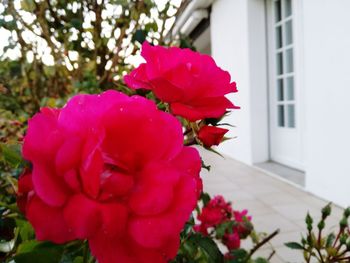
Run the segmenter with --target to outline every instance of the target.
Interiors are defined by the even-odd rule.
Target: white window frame
[[[271,130],[273,125],[277,128],[283,129],[286,132],[293,132],[296,128],[299,135],[298,143],[303,146],[301,149],[301,161],[295,163],[291,162],[290,166],[303,171],[305,170],[305,148],[303,143],[304,141],[304,132],[306,131],[305,118],[305,110],[305,102],[304,100],[306,91],[304,87],[303,44],[304,39],[303,36],[303,0],[292,0],[292,12],[291,16],[287,18],[283,18],[277,23],[273,21],[274,15],[272,14],[275,0],[265,0],[266,8],[267,55],[268,61],[268,87],[269,131],[269,136],[271,141]],[[272,99],[271,92],[272,86],[277,92],[277,72],[276,57],[277,51],[288,49],[289,47],[293,47],[293,73],[283,73],[281,76],[285,77],[290,76],[294,76],[294,101],[289,101],[295,103],[295,128],[291,128],[287,127],[287,120],[285,117],[285,123],[286,127],[278,127],[277,122],[278,115],[277,114],[277,95]],[[292,32],[293,41],[291,45],[277,49],[275,35],[276,25],[288,20],[292,20],[293,34]],[[276,107],[274,116],[271,115],[272,107]],[[272,159],[271,148],[271,144],[269,145],[270,159]],[[284,32],[282,32],[282,37],[284,41],[285,36]],[[287,163],[283,161],[275,160],[282,163]],[[285,61],[284,59],[283,64],[285,70]],[[284,84],[284,90],[286,90],[285,83]]]

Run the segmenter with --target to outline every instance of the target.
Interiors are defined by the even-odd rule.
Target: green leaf
[[[225,222],[221,224],[219,224],[216,228],[216,236],[219,240],[220,239],[224,236],[224,234],[229,232],[231,231],[232,233],[232,229],[234,222],[230,221],[226,221],[228,222]]]
[[[36,246],[40,244],[40,242],[36,240],[28,240],[30,241],[26,241],[20,244],[17,249],[17,254],[26,253],[30,252],[35,249]]]
[[[146,40],[147,32],[146,30],[138,29],[133,36],[132,39],[133,42],[137,41],[138,42],[141,44]]]
[[[211,198],[209,194],[204,192],[202,192],[200,198],[202,201],[204,206],[205,206],[210,202]]]
[[[269,263],[269,261],[267,259],[260,257],[256,259],[252,262],[257,263]]]
[[[234,258],[227,261],[230,263],[247,263],[248,252],[246,250],[242,249],[235,249],[237,250],[230,251],[230,255]]]
[[[16,223],[19,228],[19,235],[22,241],[26,241],[30,240],[34,238],[34,230],[30,223],[28,221],[20,219],[16,219]]]
[[[18,254],[13,258],[16,263],[59,263],[62,257],[63,251],[63,246],[57,245],[48,242],[44,242],[34,246],[34,249],[28,252]]]
[[[151,22],[153,23],[149,23],[145,25],[145,30],[147,31],[151,31],[151,30],[155,32],[158,32],[158,26],[156,22]]]
[[[32,13],[35,9],[35,5],[34,0],[22,0],[21,3],[21,8],[25,11]]]
[[[84,261],[83,257],[79,256],[75,258],[73,262],[74,263],[83,263],[83,259]]]
[[[217,246],[217,245],[211,238],[207,237],[201,237],[197,242],[200,247],[206,252],[209,257],[209,259],[208,263],[212,262],[213,263],[218,263],[223,262],[223,256]]]
[[[302,245],[296,242],[287,242],[289,243],[285,243],[285,247],[286,246],[292,249],[303,250],[304,248]]]
[[[6,144],[2,143],[4,144],[0,144],[0,149],[2,156],[3,160],[14,168],[17,168],[23,161],[22,157],[21,156],[20,145],[14,144]]]
[[[83,24],[81,20],[77,18],[72,18],[70,22],[71,26],[79,30],[80,29],[82,28],[82,24]]]
[[[189,252],[188,254],[195,256],[196,253],[198,248],[199,248],[206,254],[207,258],[206,263],[222,263],[224,262],[224,258],[217,245],[211,238],[202,236],[201,234],[194,234],[189,237],[187,241],[183,244],[185,248]]]

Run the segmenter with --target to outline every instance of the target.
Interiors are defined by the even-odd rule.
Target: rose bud
[[[210,147],[214,145],[219,145],[222,141],[224,136],[228,131],[228,129],[221,128],[213,126],[206,126],[208,125],[201,127],[198,133],[198,138],[204,145],[204,146],[209,148]]]

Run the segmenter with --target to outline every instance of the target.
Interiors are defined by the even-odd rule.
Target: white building
[[[178,16],[174,30],[192,36],[199,51],[211,54],[219,66],[229,71],[238,85],[239,92],[231,98],[242,109],[233,113],[225,120],[238,127],[231,129],[229,136],[238,138],[223,143],[220,150],[234,159],[269,170],[304,187],[309,192],[343,206],[350,205],[350,11],[350,0],[191,0]]]

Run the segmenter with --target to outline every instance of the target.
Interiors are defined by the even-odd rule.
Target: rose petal
[[[159,214],[167,209],[171,203],[173,199],[173,188],[171,184],[166,183],[160,184],[162,183],[155,183],[150,181],[143,184],[139,185],[136,191],[132,194],[130,199],[129,204],[132,210],[138,215],[152,215]]]
[[[48,160],[54,157],[57,150],[62,141],[62,137],[58,129],[57,124],[57,119],[60,113],[60,110],[46,108],[42,108],[40,113],[35,114],[33,118],[28,121],[28,129],[25,137],[24,138],[23,151],[23,155],[25,159],[30,161],[39,160]]]
[[[102,219],[101,230],[104,235],[106,235],[106,238],[115,238],[124,235],[126,228],[128,217],[128,210],[124,205],[117,203],[109,203],[107,204],[100,204],[99,208],[101,212],[102,216]]]
[[[61,244],[75,239],[74,234],[65,222],[61,208],[57,208],[49,206],[43,202],[36,196],[35,196],[30,199],[27,208],[27,217],[33,226],[35,231],[36,237],[37,239],[42,241],[47,240],[57,243]]]
[[[101,142],[104,136],[100,134],[100,138],[96,138],[92,137],[86,143],[84,147],[82,159],[84,159],[80,168],[80,175],[82,180],[85,193],[89,194],[92,198],[96,198],[98,196],[100,188],[100,177],[104,168],[104,164],[100,147]]]
[[[64,204],[71,193],[69,189],[62,180],[64,179],[59,177],[55,174],[55,170],[50,167],[48,163],[44,164],[40,163],[34,163],[32,174],[32,178],[34,189],[36,193],[43,201],[49,205],[54,206],[61,206]]]
[[[135,89],[142,89],[140,88],[147,89],[152,89],[152,87],[148,80],[146,73],[146,64],[143,63],[137,68],[132,71],[131,71],[129,75],[124,76],[124,81],[130,88]]]
[[[139,245],[134,241],[127,236],[125,236],[119,239],[106,239],[104,235],[98,234],[93,238],[89,239],[89,245],[93,255],[96,257],[99,263],[162,263],[166,263],[169,261],[167,255],[166,256],[167,251],[160,251],[155,249],[151,249],[145,248]]]
[[[153,90],[156,96],[160,99],[164,101],[170,102],[175,102],[181,100],[183,96],[184,92],[182,89],[172,84],[168,81],[165,79],[161,78],[157,78],[151,80],[152,85],[154,86]]]
[[[64,218],[67,224],[78,238],[83,239],[88,238],[96,233],[96,231],[100,228],[102,220],[101,215],[98,204],[94,201],[89,199],[81,194],[76,194],[78,195],[72,196],[64,209]]]
[[[232,108],[238,109],[239,108],[231,103],[227,98],[223,97],[215,97],[211,98],[205,98],[199,99],[190,103],[188,101],[186,104],[175,102],[176,103],[171,103],[170,107],[173,114],[181,116],[191,121],[194,121],[206,118],[219,118],[223,116],[227,109]]]
[[[71,137],[66,139],[64,143],[59,148],[55,158],[56,170],[58,174],[62,174],[67,171],[77,166],[80,161],[81,155],[82,141],[80,138],[76,137]]]

